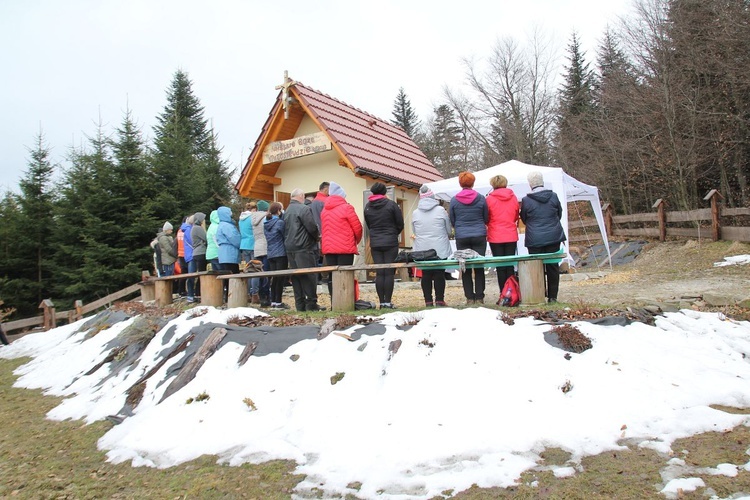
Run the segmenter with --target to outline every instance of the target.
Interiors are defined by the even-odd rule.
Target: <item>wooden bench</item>
[[[248,304],[247,280],[254,278],[270,278],[284,276],[300,275],[325,272],[333,272],[338,270],[340,266],[320,266],[322,267],[302,268],[268,271],[252,272],[236,274],[226,274],[218,277],[218,280],[229,280],[228,289],[227,307],[231,308],[236,307],[246,307]],[[334,274],[334,296],[336,293],[336,283]],[[347,310],[353,310],[353,303],[352,308]]]
[[[522,305],[537,305],[545,302],[545,291],[544,264],[560,263],[567,255],[563,249],[554,253],[503,256],[497,257],[481,257],[464,260],[466,269],[490,267],[518,266],[519,284]],[[456,260],[443,260],[421,261],[416,263],[417,269],[436,269],[453,270],[460,269],[460,263]]]
[[[153,283],[154,287],[153,298],[158,306],[164,306],[172,303],[172,284],[175,280],[191,278],[199,278],[200,282],[201,300],[202,305],[218,307],[222,306],[224,302],[223,297],[223,282],[218,280],[219,276],[230,274],[230,271],[204,271],[198,272],[173,275],[164,277],[151,278],[145,282],[141,283],[142,289],[142,297],[144,297],[144,290],[148,287],[147,283]]]
[[[355,274],[359,271],[368,271],[382,269],[395,269],[408,268],[453,270],[460,269],[459,261],[451,259],[413,262],[407,263],[372,264],[345,266],[329,266],[231,274],[216,276],[216,281],[229,280],[227,307],[246,307],[248,304],[247,279],[328,272],[332,274],[333,293],[331,297],[332,311],[346,312],[355,310],[354,303],[354,290]],[[466,268],[513,266],[519,265],[519,284],[523,305],[535,305],[545,302],[545,285],[543,264],[558,263],[565,257],[566,253],[562,250],[556,253],[494,257],[484,257],[464,260]]]
[[[416,267],[417,263],[394,263],[390,264],[376,264],[344,266],[328,266],[245,273],[219,276],[217,280],[229,280],[229,290],[227,307],[247,307],[247,279],[268,277],[283,276],[328,272],[332,274],[332,290],[331,303],[333,311],[342,312],[347,312],[355,310],[354,290],[355,284],[355,273],[359,271],[365,271],[390,268],[394,269]]]

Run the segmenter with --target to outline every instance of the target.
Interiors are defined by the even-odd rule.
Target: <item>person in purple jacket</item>
[[[485,197],[473,189],[475,177],[472,173],[465,171],[459,174],[459,184],[463,189],[451,199],[449,207],[449,217],[454,228],[456,245],[456,250],[472,249],[481,256],[486,255],[487,237],[487,230],[486,226],[489,221],[489,212]],[[484,267],[473,268],[473,280],[472,276],[472,270],[468,269],[462,273],[462,282],[465,296],[469,305],[484,302],[485,282]]]

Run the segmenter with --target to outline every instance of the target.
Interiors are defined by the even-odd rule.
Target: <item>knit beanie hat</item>
[[[376,182],[371,186],[370,191],[375,195],[386,195],[387,191],[386,185],[380,182]],[[330,190],[329,188],[329,192],[330,194]]]
[[[329,196],[342,196],[340,197],[346,198],[346,194],[343,188],[335,182],[331,181],[329,185]]]
[[[435,197],[434,192],[426,185],[422,185],[420,188],[420,198],[430,198],[434,199]]]
[[[264,200],[259,200],[257,203],[257,207],[258,211],[265,212],[267,212],[270,206],[268,202]]]
[[[162,228],[163,231],[165,232],[171,230],[173,230],[173,226],[172,225],[168,220],[167,222],[165,222]]]
[[[471,173],[466,171],[460,173],[458,177],[459,185],[463,188],[473,188],[475,180],[475,176]]]
[[[527,178],[530,188],[533,189],[537,187],[544,187],[544,182],[542,173],[538,171],[533,171],[528,174]]]

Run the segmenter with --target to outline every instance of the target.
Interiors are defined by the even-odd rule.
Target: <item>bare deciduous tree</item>
[[[445,88],[446,98],[475,145],[482,149],[481,156],[493,162],[516,159],[530,163],[544,164],[550,160],[550,146],[554,121],[553,59],[548,43],[535,31],[527,50],[522,49],[515,40],[508,38],[498,40],[487,63],[487,67],[484,71],[472,60],[465,60],[467,84],[470,96]]]

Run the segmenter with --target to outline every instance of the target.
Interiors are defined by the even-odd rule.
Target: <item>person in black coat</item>
[[[536,170],[528,174],[527,178],[532,191],[522,199],[520,214],[521,219],[526,226],[525,235],[525,244],[530,254],[553,253],[560,250],[560,245],[566,238],[561,222],[563,210],[560,200],[552,190],[545,188],[542,174]],[[559,264],[544,264],[546,280],[546,295],[550,303],[556,302],[559,288]]]
[[[399,237],[404,228],[404,219],[400,208],[395,202],[386,197],[387,189],[383,183],[375,182],[370,189],[372,194],[369,198],[364,210],[364,219],[369,232],[370,248],[374,264],[393,263],[398,254],[399,242]],[[392,296],[394,288],[394,269],[378,269],[376,273],[376,288],[381,308],[396,308],[392,301]]]
[[[317,252],[320,235],[319,227],[316,223],[310,206],[304,204],[305,194],[301,189],[296,188],[290,194],[290,202],[283,216],[285,224],[284,233],[284,244],[290,269],[317,267]],[[293,274],[291,278],[297,311],[318,311],[323,309],[317,304],[317,278],[315,274],[309,274],[297,275]]]

